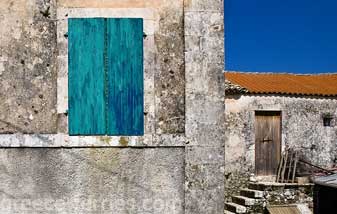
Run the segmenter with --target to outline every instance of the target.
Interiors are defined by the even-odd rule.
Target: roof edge
[[[337,70],[336,72],[332,72],[314,73],[301,73],[283,72],[262,72],[244,71],[240,71],[228,70],[224,70],[224,74],[229,73],[249,74],[273,75],[278,75],[278,74],[282,75],[287,74],[287,75],[304,76],[312,76],[329,75],[337,75]]]
[[[229,94],[233,95],[234,94],[245,94],[249,93],[248,89],[245,88],[237,84],[235,84],[230,81],[225,79],[225,94]]]

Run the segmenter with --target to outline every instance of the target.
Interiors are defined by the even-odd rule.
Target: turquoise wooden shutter
[[[69,60],[69,135],[130,135],[135,136],[144,134],[143,104],[144,100],[143,69],[143,19],[125,18],[112,19],[100,18],[68,19]]]
[[[110,135],[143,135],[144,131],[143,94],[144,89],[143,80],[143,19],[127,18],[118,18],[116,19],[107,19],[107,35],[108,79],[108,101],[107,124],[107,133]]]
[[[69,85],[68,89],[69,101],[69,135],[101,135],[106,133],[105,106],[105,99],[104,56],[104,18],[79,19],[73,18],[75,19],[68,19],[68,55],[69,59],[68,78]]]

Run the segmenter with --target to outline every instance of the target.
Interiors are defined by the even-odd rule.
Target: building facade
[[[0,141],[1,213],[21,213],[25,212],[44,213],[191,213],[224,213],[224,135],[223,44],[223,1],[178,0],[174,1],[160,0],[99,0],[95,1],[77,0],[0,0],[0,99]],[[111,135],[107,132],[92,132],[91,128],[86,129],[89,117],[99,113],[99,105],[93,105],[90,110],[76,109],[83,112],[77,116],[78,121],[71,119],[74,114],[71,109],[77,99],[72,92],[74,88],[81,88],[85,94],[90,86],[100,92],[90,94],[93,101],[111,92],[106,87],[91,83],[103,78],[98,73],[106,74],[110,72],[105,63],[110,63],[113,55],[120,57],[116,51],[106,57],[111,49],[106,44],[113,44],[107,36],[113,27],[97,27],[92,22],[77,28],[70,20],[95,19],[99,22],[117,19],[138,19],[142,21],[143,32],[136,31],[138,38],[141,33],[144,41],[138,40],[143,52],[136,52],[144,58],[138,58],[143,78],[141,94],[143,101],[141,116],[141,130],[134,135],[117,134]],[[108,107],[102,101],[103,117],[100,123],[95,122],[95,128],[110,121]],[[91,78],[81,78],[74,82],[73,75],[83,71],[90,72]],[[83,48],[75,53],[75,58],[70,56],[77,41]],[[81,69],[70,70],[77,64],[83,65]],[[71,40],[82,32],[82,37]],[[73,63],[76,58],[82,63]],[[70,123],[76,128],[70,130]],[[129,57],[130,64],[135,58]],[[118,37],[120,42],[126,38]],[[92,65],[102,63],[101,67]]]
[[[245,186],[251,177],[256,179],[271,176],[271,181],[275,181],[276,170],[282,150],[289,148],[299,151],[301,157],[315,165],[327,168],[336,167],[337,153],[336,149],[337,139],[337,126],[336,122],[337,110],[336,87],[334,83],[337,75],[302,75],[280,74],[263,74],[226,72],[226,96],[225,103],[226,107],[225,152],[226,196],[235,193],[238,187]],[[311,94],[310,89],[316,92]],[[308,88],[309,82],[311,88]]]

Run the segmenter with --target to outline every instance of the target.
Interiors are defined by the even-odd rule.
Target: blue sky
[[[225,0],[225,70],[246,71],[304,73],[314,73],[337,72],[337,0]]]

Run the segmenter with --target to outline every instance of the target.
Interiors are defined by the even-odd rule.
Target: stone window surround
[[[161,146],[178,147],[185,146],[186,140],[184,134],[155,134],[155,104],[154,81],[154,75],[157,68],[155,61],[155,47],[154,33],[158,30],[159,22],[154,9],[146,8],[57,8],[57,45],[58,49],[57,60],[57,114],[67,115],[68,107],[68,42],[67,38],[68,18],[95,18],[99,17],[110,18],[143,18],[144,38],[144,110],[146,113],[144,116],[144,136],[69,136],[68,132],[64,133],[48,134],[24,134],[20,133],[12,134],[4,134],[0,139],[0,147],[128,147],[142,147]],[[68,120],[65,125],[68,126]]]

